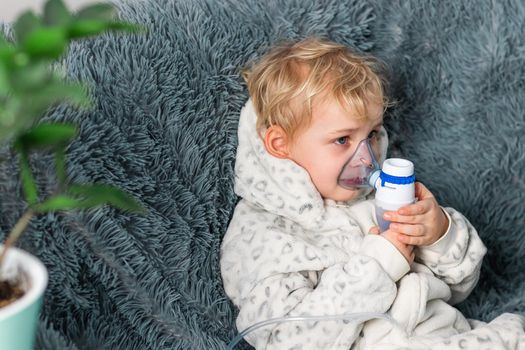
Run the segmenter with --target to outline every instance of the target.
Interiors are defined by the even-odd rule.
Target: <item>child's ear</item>
[[[264,146],[268,153],[275,157],[283,159],[287,159],[289,157],[288,148],[288,138],[286,134],[283,129],[279,126],[273,125],[268,128],[265,133],[264,142]]]

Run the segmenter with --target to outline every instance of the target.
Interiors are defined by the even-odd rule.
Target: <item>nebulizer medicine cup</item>
[[[387,211],[395,211],[402,207],[409,205],[415,202],[415,185],[414,166],[412,162],[408,160],[399,158],[390,158],[384,161],[381,172],[372,185],[376,188],[375,200],[376,218],[381,232],[388,230],[390,222],[384,219],[383,215]]]

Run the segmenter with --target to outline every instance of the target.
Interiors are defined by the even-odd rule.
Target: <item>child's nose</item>
[[[369,159],[362,157],[360,159],[361,163],[367,167],[372,168],[373,166],[372,160],[369,157]]]

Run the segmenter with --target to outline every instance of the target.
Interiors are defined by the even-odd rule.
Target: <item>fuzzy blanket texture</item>
[[[232,188],[239,111],[249,96],[239,71],[276,42],[313,35],[326,37],[380,57],[390,66],[391,95],[398,103],[387,112],[386,125],[391,137],[389,156],[403,156],[415,162],[418,179],[432,190],[442,205],[458,209],[474,224],[489,249],[476,290],[458,308],[469,317],[487,321],[504,312],[525,313],[525,35],[525,4],[520,0],[403,1],[379,0],[148,0],[119,2],[119,17],[148,27],[148,33],[137,35],[108,35],[74,44],[63,64],[71,76],[90,83],[97,106],[88,112],[61,105],[49,113],[44,120],[75,122],[81,133],[68,149],[70,178],[79,182],[100,182],[119,186],[141,201],[149,211],[146,216],[133,215],[106,207],[89,211],[46,214],[34,219],[20,246],[38,256],[48,268],[50,276],[36,342],[36,349],[223,349],[235,334],[236,311],[223,292],[219,268],[219,246],[237,200]],[[16,159],[4,146],[0,155],[8,159],[0,163],[0,240],[24,211]],[[43,194],[55,188],[51,156],[39,153],[33,160]],[[236,348],[250,349],[245,342]]]

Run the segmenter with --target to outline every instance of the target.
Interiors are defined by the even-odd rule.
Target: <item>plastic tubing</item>
[[[302,321],[319,321],[340,320],[364,322],[374,319],[384,319],[392,323],[396,326],[399,326],[397,322],[389,315],[382,313],[365,312],[363,313],[353,313],[336,315],[314,316],[287,316],[265,320],[252,325],[241,332],[235,337],[231,341],[225,350],[233,350],[237,343],[244,338],[247,334],[267,325],[287,322]]]

